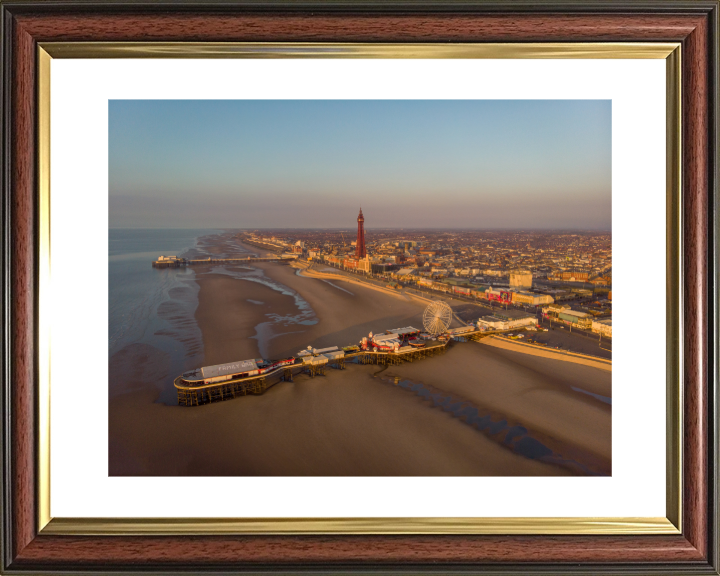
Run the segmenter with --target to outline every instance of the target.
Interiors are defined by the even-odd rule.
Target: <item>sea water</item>
[[[194,273],[191,267],[155,269],[151,263],[161,255],[179,255],[191,249],[202,252],[198,247],[198,239],[204,236],[219,234],[219,230],[122,229],[109,229],[109,278],[108,293],[109,332],[108,337],[109,357],[131,344],[147,344],[169,354],[174,371],[180,373],[196,360],[197,349],[202,349],[202,336],[194,322],[182,326],[183,334],[179,334],[178,326],[168,319],[167,309],[170,302],[176,307],[184,307],[183,312],[192,317],[197,306],[197,285],[194,281]]]

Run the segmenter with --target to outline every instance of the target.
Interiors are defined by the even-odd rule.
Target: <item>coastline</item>
[[[110,475],[251,475],[544,476],[572,474],[570,469],[516,454],[504,446],[393,383],[390,377],[406,378],[462,398],[516,423],[530,426],[543,438],[556,439],[557,446],[572,446],[573,455],[605,473],[609,470],[610,407],[590,396],[575,391],[556,372],[570,363],[467,343],[456,345],[446,355],[386,369],[378,366],[349,365],[345,371],[328,369],[324,377],[297,376],[294,382],[278,382],[262,395],[193,408],[157,403],[160,392],[174,376],[169,361],[151,350],[131,350],[114,361],[132,384],[109,400]],[[193,319],[202,334],[204,366],[260,356],[263,348],[269,358],[286,358],[309,346],[319,347],[354,344],[367,333],[411,325],[421,328],[424,302],[347,281],[300,275],[286,264],[260,263],[252,265],[265,283],[241,277],[209,267],[197,267],[198,303]],[[574,379],[590,370],[606,375],[591,385],[591,392],[608,394],[610,374],[574,363]],[[307,303],[314,318],[298,308],[298,301]],[[227,253],[227,246],[215,246],[214,253]]]

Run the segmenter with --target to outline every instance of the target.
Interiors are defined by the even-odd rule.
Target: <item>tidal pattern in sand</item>
[[[311,326],[317,324],[318,320],[314,311],[305,299],[296,291],[266,276],[263,270],[249,266],[226,266],[222,265],[209,267],[207,274],[222,274],[238,280],[253,282],[269,288],[283,295],[293,297],[296,309],[293,313],[287,314],[269,313],[264,315],[269,319],[255,326],[256,334],[250,337],[257,341],[261,357],[270,358],[269,344],[272,339],[281,335],[294,333],[302,330],[292,330],[288,331],[288,327],[297,326]],[[249,302],[261,305],[265,302],[249,300]]]
[[[178,255],[191,251],[202,253],[198,238],[214,233],[212,230],[138,230],[110,229],[109,234],[109,357],[111,361],[110,394],[117,392],[127,383],[126,378],[113,378],[113,357],[130,355],[144,357],[156,350],[174,368],[182,372],[202,358],[202,335],[193,318],[194,311],[197,306],[197,288],[193,268],[176,268],[154,269],[150,264],[160,255]],[[155,362],[147,361],[148,368]]]

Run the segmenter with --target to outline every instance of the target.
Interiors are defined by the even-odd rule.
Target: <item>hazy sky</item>
[[[548,228],[611,229],[611,101],[282,101],[117,101],[109,101],[109,161],[110,227],[172,228],[353,227],[361,204],[368,227]]]

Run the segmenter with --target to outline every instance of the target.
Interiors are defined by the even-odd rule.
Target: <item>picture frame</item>
[[[718,573],[717,298],[717,2],[531,3],[456,3],[452,4],[237,2],[215,4],[184,2],[2,2],[3,244],[3,383],[2,476],[3,482],[2,573],[146,571],[211,571],[234,572],[326,571],[605,572]],[[669,97],[677,99],[677,114],[668,115],[668,187],[668,220],[676,225],[676,235],[669,234],[668,267],[671,293],[678,296],[679,306],[668,302],[671,335],[668,377],[680,386],[668,389],[669,426],[668,447],[668,516],[663,523],[631,527],[627,518],[606,530],[557,518],[533,534],[509,521],[479,531],[455,521],[433,526],[389,525],[362,529],[345,524],[325,529],[296,522],[285,529],[259,522],[255,531],[221,521],[107,521],[57,522],[49,518],[47,465],[50,435],[43,421],[48,409],[44,373],[47,369],[48,343],[40,312],[43,302],[41,287],[49,269],[48,161],[49,151],[48,99],[42,85],[51,57],[79,57],[96,50],[95,57],[154,56],[158,57],[238,56],[233,44],[262,46],[268,43],[354,45],[361,56],[368,46],[391,45],[396,52],[420,44],[524,44],[525,57],[551,57],[550,50],[567,50],[570,43],[586,56],[589,45],[621,43],[629,54],[648,43],[676,45],[668,54]]]

